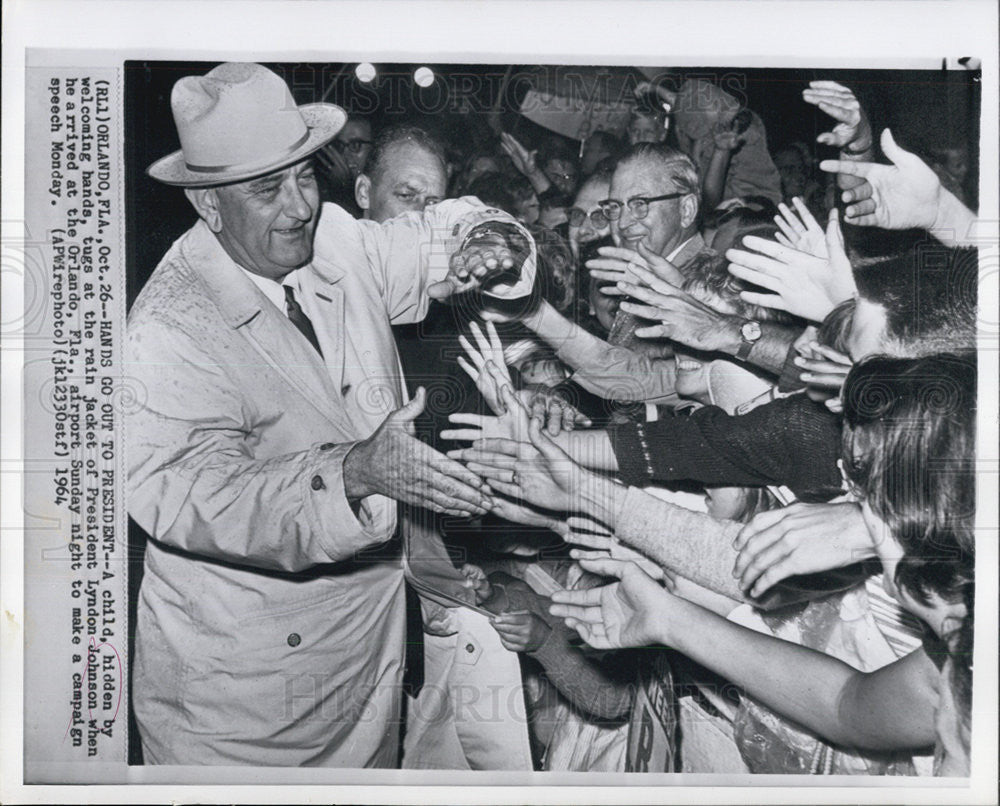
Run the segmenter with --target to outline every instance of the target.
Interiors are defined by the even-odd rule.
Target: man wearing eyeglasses
[[[372,127],[370,121],[364,118],[351,115],[344,126],[334,139],[331,144],[342,156],[349,170],[351,181],[355,180],[364,171],[372,149],[373,139]]]
[[[715,257],[696,229],[699,206],[699,180],[696,168],[685,155],[661,145],[644,143],[632,147],[621,159],[611,179],[607,198],[602,198],[585,214],[578,204],[571,213],[570,227],[588,224],[597,231],[609,227],[616,247],[629,249],[639,257],[644,254],[666,258],[680,274],[699,260]],[[567,320],[544,303],[523,323],[556,348],[558,357],[575,370],[572,380],[588,391],[609,399],[643,401],[670,405],[677,402],[671,361],[652,358],[646,353],[631,349],[636,319],[619,310],[606,343]],[[590,261],[588,268],[603,268],[605,263],[623,263],[615,257]]]
[[[686,155],[660,144],[638,143],[622,157],[612,177],[608,197],[598,201],[598,223],[608,222],[616,248],[631,251],[608,254],[588,262],[588,270],[624,273],[629,259],[667,277],[672,273],[678,282],[702,261],[716,259],[716,254],[707,246],[696,228],[700,201],[700,179],[696,167]],[[559,358],[575,370],[571,380],[593,394],[611,399],[670,405],[677,403],[672,362],[636,349],[635,331],[640,319],[619,309],[606,343],[570,322],[544,303],[523,322],[556,349]],[[675,297],[675,317],[670,323],[670,338],[699,350],[725,352],[780,376],[797,332],[776,326],[743,320],[714,311],[678,290]]]

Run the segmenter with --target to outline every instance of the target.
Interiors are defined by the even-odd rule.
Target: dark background
[[[934,70],[834,70],[757,68],[747,69],[703,67],[676,71],[678,78],[715,76],[727,90],[741,86],[745,104],[763,118],[771,151],[796,140],[814,144],[817,135],[830,129],[831,118],[801,99],[801,91],[811,79],[837,80],[853,89],[868,112],[876,134],[889,125],[901,147],[918,151],[955,144],[968,146],[971,176],[978,177],[979,104],[979,72]],[[429,65],[438,76],[434,86],[422,90],[411,82],[415,64],[377,65],[379,73],[373,85],[363,85],[354,78],[355,63],[337,64],[267,64],[286,79],[299,103],[327,100],[372,118],[376,132],[381,125],[415,118],[438,131],[456,152],[484,142],[492,134],[485,122],[486,114],[494,105],[507,65]],[[216,62],[129,62],[125,64],[128,294],[130,304],[171,243],[193,223],[196,216],[180,190],[156,182],[145,175],[147,165],[180,147],[168,104],[172,86],[181,76],[207,73]],[[502,93],[500,106],[502,125],[529,146],[548,133],[515,112],[530,82],[521,77]],[[514,76],[575,70],[587,71],[593,68],[542,67],[513,65]],[[607,68],[633,86],[643,76],[633,68]],[[817,157],[836,156],[819,145]]]
[[[887,125],[900,145],[911,151],[962,145],[969,150],[970,199],[978,199],[980,88],[978,72],[935,70],[854,70],[702,67],[672,71],[677,84],[685,77],[713,78],[731,93],[736,86],[743,95],[740,100],[763,119],[771,151],[798,140],[813,144],[817,135],[831,128],[831,118],[801,99],[801,92],[812,79],[834,80],[852,88],[868,113],[876,136]],[[456,154],[488,144],[495,136],[485,121],[489,110],[499,111],[502,127],[532,148],[550,133],[516,113],[520,102],[535,77],[551,78],[575,71],[584,75],[594,69],[530,65],[429,65],[438,77],[433,86],[422,90],[411,81],[416,64],[379,64],[375,83],[363,86],[352,74],[356,63],[281,63],[267,65],[285,78],[299,104],[327,100],[371,119],[375,133],[382,126],[413,119],[436,131]],[[170,109],[170,92],[179,77],[208,73],[218,62],[128,61],[125,65],[126,276],[129,307],[170,245],[197,220],[181,189],[155,182],[144,173],[148,165],[180,147]],[[145,543],[145,533],[129,520],[129,624],[134,625]],[[606,68],[626,90],[644,77],[635,67]],[[129,708],[129,764],[142,764],[138,733]],[[815,146],[817,159],[837,156],[830,149]],[[514,76],[501,93],[504,75],[509,70]],[[135,648],[130,634],[129,653]]]

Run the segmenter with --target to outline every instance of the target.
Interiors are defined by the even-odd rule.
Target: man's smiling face
[[[612,224],[612,236],[619,245],[635,250],[639,242],[655,254],[666,255],[679,243],[683,227],[681,215],[681,198],[649,203],[647,216],[639,220],[627,207],[623,208],[620,218]],[[653,160],[637,158],[621,163],[614,172],[609,192],[610,198],[625,202],[636,197],[653,198],[678,191],[674,184],[657,166]]]
[[[317,185],[311,162],[307,160],[263,177],[214,189],[222,229],[216,234],[229,255],[244,268],[258,275],[277,280],[312,260],[313,239],[320,203]]]

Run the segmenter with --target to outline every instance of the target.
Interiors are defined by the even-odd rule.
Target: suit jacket
[[[337,206],[324,205],[316,231],[313,263],[299,271],[299,302],[312,321],[323,352],[322,357],[228,256],[203,221],[172,245],[134,305],[128,321],[127,364],[136,398],[127,420],[130,514],[150,535],[138,608],[132,697],[148,763],[365,766],[395,767],[405,624],[402,564],[395,536],[398,504],[389,498],[373,495],[352,507],[343,490],[343,460],[354,444],[370,435],[406,397],[390,323],[418,321],[427,311],[426,286],[446,273],[449,257],[474,225],[507,216],[468,200],[454,200],[381,224],[355,220]],[[529,288],[535,271],[533,246],[521,276]]]

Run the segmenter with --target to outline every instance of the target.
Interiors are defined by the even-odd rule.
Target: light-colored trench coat
[[[390,542],[396,530],[397,503],[377,495],[363,500],[355,513],[344,494],[342,468],[346,453],[403,403],[405,392],[390,324],[421,320],[427,309],[426,285],[446,274],[448,259],[474,224],[510,218],[463,198],[381,224],[355,220],[337,206],[325,205],[318,224],[312,266],[299,271],[300,303],[312,320],[323,351],[323,358],[227,255],[202,221],[172,245],[135,303],[128,320],[127,371],[138,401],[127,419],[130,515],[150,534],[138,607],[132,698],[147,763],[396,767],[404,640],[403,568],[398,550],[384,546],[380,557],[365,556],[361,550]],[[534,248],[521,280],[530,284],[534,274]]]

